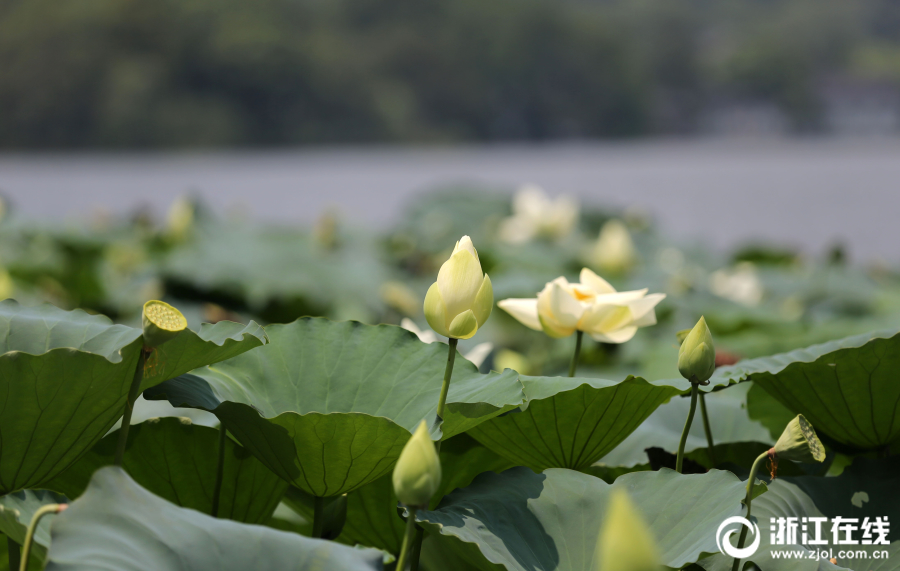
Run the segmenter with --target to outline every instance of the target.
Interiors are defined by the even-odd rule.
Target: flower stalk
[[[17,571],[20,565],[21,549],[18,543],[15,542],[11,537],[7,536],[8,560],[10,571]]]
[[[746,490],[746,496],[744,502],[747,507],[747,511],[744,517],[749,521],[751,514],[751,504],[753,496],[753,490],[756,478],[759,468],[766,459],[772,454],[774,455],[774,448],[761,454],[753,463],[747,483]],[[737,545],[738,549],[743,548],[747,533],[748,528],[743,526]],[[735,558],[731,571],[737,571],[740,567],[741,559]]]
[[[314,512],[313,519],[312,538],[321,538],[323,533],[325,516],[324,518],[325,498],[317,496],[314,499]]]
[[[695,413],[698,398],[699,388],[699,383],[691,383],[691,400],[689,413],[684,426],[679,445],[676,460],[676,470],[678,473],[682,473],[683,467],[684,451],[688,434],[690,430]]]
[[[440,423],[443,421],[447,396],[448,394],[457,349],[458,339],[454,338],[449,338],[449,343],[447,363],[445,370],[441,391],[437,408],[437,414],[436,423]],[[435,443],[437,453],[440,452],[441,441],[440,440]]]
[[[419,537],[416,531],[415,518],[417,510],[415,507],[410,507],[408,511],[408,516],[406,524],[405,532],[396,568],[396,571],[404,571],[410,558],[410,554],[413,549],[413,545],[414,541],[413,536]],[[418,567],[416,559],[415,566]]]
[[[37,510],[31,520],[27,529],[25,540],[22,549],[21,558],[19,566],[19,571],[27,571],[29,557],[33,542],[36,529],[41,519],[48,514],[56,514],[61,512],[67,508],[68,504],[47,504]]]
[[[211,513],[211,517],[218,517],[218,513],[219,509],[221,492],[224,476],[225,447],[226,443],[227,432],[224,423],[220,422],[218,445],[218,452],[216,478],[213,493]]]
[[[699,394],[699,401],[702,419],[708,447],[710,463],[714,468],[717,464],[715,459],[714,444],[705,399],[705,393],[701,392]]]
[[[143,378],[143,373],[148,354],[152,349],[144,346],[141,350],[127,398],[118,439],[115,457],[115,465],[121,467],[123,462],[124,455],[135,402],[137,398]]]
[[[574,377],[577,368],[577,364],[579,357],[582,343],[583,335],[583,331],[578,330],[576,334],[576,343],[574,352],[570,363],[568,375],[570,377]]]

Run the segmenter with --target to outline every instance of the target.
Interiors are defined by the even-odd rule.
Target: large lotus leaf
[[[162,265],[162,275],[177,289],[188,288],[206,298],[211,293],[229,298],[234,303],[246,306],[258,313],[269,313],[271,318],[283,321],[286,314],[290,319],[307,314],[351,314],[359,318],[369,317],[383,309],[379,286],[390,277],[389,268],[380,261],[380,252],[368,234],[361,236],[344,232],[334,235],[335,247],[319,243],[307,232],[267,225],[233,224],[207,224],[198,234],[195,240],[171,252]],[[272,315],[270,304],[281,309]]]
[[[540,471],[550,467],[584,469],[612,450],[643,422],[658,406],[681,392],[676,388],[651,384],[640,378],[630,377],[620,382],[589,378],[543,377],[520,376],[528,400],[521,410],[491,419],[470,430],[469,434],[499,454],[516,463]]]
[[[732,367],[719,369],[713,379],[739,381],[752,380],[792,411],[802,413],[818,430],[841,444],[862,450],[881,450],[900,440],[900,383],[896,383],[896,372],[900,366],[900,331],[889,330],[850,337],[778,355],[743,361]]]
[[[676,453],[689,408],[690,398],[674,398],[659,407],[623,442],[599,461],[603,465],[613,467],[629,467],[647,463],[648,458],[644,450],[650,447],[659,447],[668,452]],[[753,383],[743,383],[731,386],[726,389],[705,394],[705,398],[715,445],[742,442],[760,442],[774,444],[765,426],[748,416],[747,405],[748,393]],[[685,448],[686,452],[702,449],[708,447],[700,412],[698,409],[688,437]]]
[[[826,478],[810,476],[779,478],[768,485],[768,492],[752,502],[752,514],[757,520],[761,533],[760,546],[754,555],[748,558],[764,571],[824,571],[838,569],[852,569],[856,571],[896,571],[900,566],[900,532],[893,523],[900,520],[900,496],[896,492],[900,458],[894,457],[886,460],[859,458],[839,476]],[[772,545],[771,519],[781,517],[828,517],[828,521],[822,524],[822,537],[828,541],[828,545],[814,546],[819,549],[832,550],[838,565],[833,565],[826,559],[819,561],[809,559],[812,549],[799,543],[780,545]],[[833,543],[831,525],[836,517],[857,518],[853,524],[860,527],[864,519],[886,518],[892,524],[888,536],[889,545],[837,545]],[[709,571],[730,571],[733,560],[720,553],[699,563]],[[796,552],[800,556],[790,559],[773,557],[772,550]],[[852,558],[838,556],[843,550],[864,551],[867,555],[854,553]],[[873,551],[888,551],[888,558],[875,559]],[[863,530],[853,532],[853,538],[858,541],[863,538]],[[807,523],[810,535],[814,534],[813,528]]]
[[[745,486],[733,473],[715,470],[701,475],[682,475],[666,468],[656,472],[637,472],[621,476],[611,485],[593,476],[565,469],[549,469],[539,474],[522,466],[498,474],[488,473],[477,477],[470,487],[450,493],[435,511],[419,511],[416,518],[429,532],[448,542],[465,559],[481,568],[492,568],[491,564],[510,570],[591,571],[598,534],[612,489],[619,487],[626,490],[648,524],[656,540],[662,561],[667,566],[677,568],[696,561],[705,553],[717,552],[715,536],[717,528],[724,519],[741,514]]]
[[[268,326],[269,345],[213,367],[203,368],[144,393],[146,398],[166,398],[175,406],[191,406],[214,412],[238,440],[281,477],[307,493],[318,496],[334,496],[349,492],[388,473],[413,430],[421,420],[434,421],[447,357],[447,345],[421,343],[413,333],[390,325],[369,326],[354,322],[335,322],[319,318],[301,318],[291,324]],[[483,375],[467,360],[457,357],[442,427],[444,437],[451,437],[524,402],[524,394],[515,371]]]
[[[193,425],[189,419],[170,417],[149,420],[131,427],[122,466],[138,484],[153,493],[177,505],[210,514],[217,469],[219,429]],[[254,456],[229,438],[225,438],[225,458],[218,516],[248,523],[260,523],[268,520],[287,488],[287,483],[268,469]],[[79,497],[87,487],[94,472],[101,467],[113,465],[119,434],[117,430],[105,437],[70,468],[46,484],[47,488],[58,491],[71,498]]]
[[[300,570],[313,569],[370,570],[382,568],[382,554],[375,550],[359,550],[331,542],[312,539],[264,527],[215,518],[191,509],[182,508],[152,494],[138,485],[121,468],[105,467],[96,472],[86,492],[65,511],[57,516],[51,527],[52,537],[46,570],[55,571],[113,571],[205,571],[213,569],[220,571],[258,569]]]
[[[80,310],[64,311],[49,305],[25,307],[12,300],[0,301],[0,345],[5,351],[0,357],[0,463],[0,495],[26,488],[36,488],[67,468],[104,435],[121,416],[142,346],[141,330],[114,324],[104,316],[92,316]],[[147,388],[197,367],[234,356],[264,343],[265,336],[260,326],[221,322],[215,325],[205,325],[199,333],[186,330],[154,352],[148,360],[141,388]]]
[[[67,503],[66,498],[53,492],[45,490],[22,490],[0,497],[0,542],[7,543],[3,535],[10,538],[21,546],[24,542],[27,529],[34,513],[43,505],[61,503]],[[34,536],[34,545],[32,553],[38,560],[43,560],[50,541],[50,519],[44,518],[39,523]]]
[[[363,545],[377,548],[398,555],[405,526],[397,511],[398,500],[393,489],[391,474],[388,474],[348,494],[347,520],[338,541],[351,545]],[[482,445],[466,434],[460,434],[442,443],[441,453],[442,477],[441,486],[432,499],[431,505],[435,507],[446,494],[456,489],[468,486],[477,475],[487,471],[500,472],[514,465]],[[293,489],[292,498],[299,501],[292,502],[291,506],[309,520],[312,516],[313,496],[299,497],[303,492]]]

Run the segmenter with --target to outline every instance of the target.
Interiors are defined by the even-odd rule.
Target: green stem
[[[115,457],[115,465],[121,467],[122,465],[129,430],[135,402],[138,395],[143,377],[143,371],[147,356],[146,348],[141,350],[130,389],[128,394],[119,435]]]
[[[398,560],[395,571],[404,571],[406,564],[409,559],[411,549],[416,549],[413,545],[414,541],[413,538],[416,528],[415,522],[416,508],[410,507],[406,524],[406,528]],[[418,566],[416,561],[416,567]]]
[[[224,476],[225,445],[226,443],[226,430],[224,423],[220,422],[220,426],[218,444],[218,455],[216,477],[213,493],[211,513],[212,517],[217,517],[219,508],[221,492]]]
[[[576,341],[575,350],[570,363],[568,377],[574,377],[576,371],[577,365],[582,343],[583,333],[581,330],[578,330],[576,334]]]
[[[437,416],[438,422],[442,422],[445,410],[445,406],[451,380],[453,367],[457,350],[458,339],[454,338],[449,338],[449,344],[447,364],[445,370],[442,387],[437,408]],[[441,442],[440,440],[435,443],[437,453],[440,453]]]
[[[768,451],[761,454],[753,463],[747,483],[746,488],[746,496],[744,502],[747,507],[747,512],[745,518],[750,522],[751,510],[751,503],[753,495],[753,490],[755,483],[756,475],[761,464],[768,456]],[[739,549],[743,548],[748,529],[745,525],[742,529],[737,548]],[[735,558],[731,571],[737,571],[740,567],[740,559]]]
[[[314,499],[314,510],[313,521],[312,538],[321,538],[324,527],[324,514],[325,498],[317,496]]]
[[[14,541],[11,537],[7,536],[9,571],[18,571],[20,564],[20,559],[21,553],[19,544]]]
[[[33,541],[33,537],[38,524],[45,515],[58,513],[66,509],[67,504],[47,504],[38,509],[33,516],[28,526],[24,543],[22,548],[22,552],[19,567],[19,571],[26,571],[28,566],[28,561]]]
[[[676,471],[682,474],[684,450],[688,434],[690,430],[695,413],[699,390],[698,388],[698,384],[692,382],[690,411],[683,429],[676,458]]]
[[[409,559],[410,561],[410,571],[418,571],[420,558],[424,536],[424,530],[421,526],[416,526],[416,533],[414,543],[410,551]]]
[[[705,393],[701,392],[699,394],[699,400],[702,419],[705,433],[708,445],[709,456],[711,464],[714,468],[717,464],[715,458],[714,443],[710,426],[709,418],[705,401]]]

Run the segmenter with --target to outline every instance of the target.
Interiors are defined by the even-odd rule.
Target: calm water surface
[[[325,209],[337,207],[345,220],[377,228],[388,228],[410,196],[453,182],[478,182],[505,188],[528,182],[540,184],[553,194],[572,193],[586,202],[640,208],[655,217],[666,232],[675,237],[708,239],[724,249],[749,240],[765,240],[794,245],[816,255],[838,241],[845,243],[855,261],[883,260],[893,265],[900,263],[900,139],[879,140],[665,141],[631,143],[469,147],[444,149],[374,148],[121,154],[0,154],[0,189],[27,216],[46,219],[86,216],[100,209],[115,213],[126,212],[143,204],[162,214],[174,198],[193,190],[221,209],[238,208],[264,220],[311,222]]]

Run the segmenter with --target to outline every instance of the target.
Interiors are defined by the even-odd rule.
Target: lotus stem
[[[699,400],[702,419],[705,433],[707,441],[710,461],[713,468],[717,465],[715,457],[714,447],[714,443],[710,426],[709,418],[705,401],[705,393],[701,392],[699,394]]]
[[[322,538],[324,527],[324,517],[325,497],[314,496],[314,510],[313,521],[312,538]]]
[[[27,529],[25,540],[22,549],[21,559],[19,565],[19,571],[26,571],[28,566],[28,561],[33,541],[33,536],[40,521],[46,514],[55,514],[64,510],[69,506],[66,504],[47,504],[37,510],[31,520]]]
[[[410,563],[410,571],[418,571],[423,539],[424,539],[424,529],[419,526],[416,526],[416,531],[415,540],[410,551],[409,557]]]
[[[135,402],[138,395],[143,377],[143,372],[149,350],[146,346],[140,352],[132,383],[128,394],[118,440],[115,458],[115,465],[121,467],[122,465],[129,430]]]
[[[449,338],[449,344],[447,364],[445,370],[441,391],[437,408],[437,418],[438,422],[443,421],[447,396],[448,394],[453,367],[457,350],[458,339],[454,338]],[[440,453],[441,442],[440,440],[435,443],[437,453]]]
[[[574,352],[570,363],[568,377],[574,377],[577,368],[577,364],[582,344],[583,331],[579,330],[576,333],[576,343]]]
[[[698,384],[692,382],[690,410],[685,424],[683,430],[680,441],[676,461],[676,471],[682,474],[684,454],[684,450],[688,434],[690,430],[695,413],[698,398],[699,388]]]
[[[11,537],[7,536],[8,555],[9,571],[18,571],[20,564],[20,559],[21,553],[19,544],[14,541]]]
[[[226,429],[223,422],[220,421],[220,426],[218,444],[218,453],[216,477],[213,493],[211,513],[212,517],[218,517],[218,513],[222,486],[224,477],[225,446],[226,442]]]
[[[415,550],[413,536],[416,531],[415,518],[417,509],[413,507],[408,507],[409,512],[406,524],[406,528],[398,560],[395,571],[404,571],[408,560],[410,559],[410,552]],[[418,556],[416,560],[412,569],[418,568]],[[419,540],[419,545],[422,543]]]
[[[769,456],[771,450],[761,454],[754,462],[752,466],[746,487],[747,490],[744,502],[747,507],[747,512],[745,517],[749,522],[751,513],[751,503],[753,495],[753,490],[757,473],[764,460]],[[743,548],[748,529],[746,526],[743,526],[739,539],[737,547],[739,549]],[[740,567],[740,559],[735,558],[731,571],[737,571]]]

